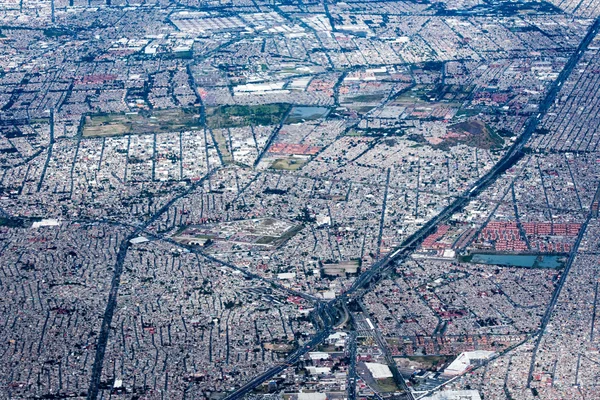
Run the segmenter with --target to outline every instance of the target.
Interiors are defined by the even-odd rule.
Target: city
[[[596,317],[600,253],[600,2],[596,0],[559,1],[451,0],[286,1],[246,0],[0,0],[0,289],[0,398],[5,399],[416,400],[595,399],[600,378],[600,345]]]

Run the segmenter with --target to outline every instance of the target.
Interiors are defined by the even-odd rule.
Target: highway
[[[186,190],[175,196],[162,206],[155,214],[142,224],[121,241],[117,255],[107,301],[107,305],[105,309],[98,337],[94,359],[92,366],[90,383],[87,395],[87,400],[93,400],[97,399],[99,393],[105,355],[113,317],[117,304],[118,293],[125,260],[130,244],[130,240],[139,235],[166,213],[173,204],[180,199],[188,195],[208,179],[209,179],[213,172],[210,172],[201,179],[193,184]]]
[[[357,377],[356,368],[356,357],[357,345],[356,341],[357,337],[357,332],[351,332],[349,336],[347,341],[348,345],[348,355],[350,359],[350,364],[348,368],[348,375],[347,379],[348,391],[348,400],[356,400],[356,381]]]
[[[547,308],[543,318],[541,324],[535,344],[531,359],[527,382],[527,387],[529,387],[533,378],[533,373],[535,369],[535,363],[537,354],[543,335],[552,315],[552,313],[556,305],[557,301],[576,256],[578,248],[584,235],[592,216],[592,212],[590,212],[586,220],[580,229],[579,233],[571,251],[569,258],[563,270],[558,284],[554,292],[549,305]]]
[[[241,398],[264,382],[282,372],[287,368],[297,362],[301,356],[305,354],[324,340],[328,336],[333,332],[329,329],[325,329],[318,333],[315,337],[292,353],[284,362],[279,364],[256,377],[234,392],[227,396],[224,400],[232,400]]]
[[[391,370],[394,380],[399,386],[406,393],[408,400],[414,400],[414,398],[404,379],[401,375],[397,367],[397,365],[389,349],[389,347],[379,329],[374,328],[373,331],[373,336],[379,347],[383,351],[385,358],[386,362]],[[360,300],[358,303],[363,311],[363,314],[368,315],[368,311],[364,305]]]
[[[516,164],[523,155],[523,149],[537,128],[543,116],[554,102],[561,86],[567,79],[594,37],[600,29],[600,17],[590,28],[576,51],[570,58],[556,80],[552,84],[539,108],[539,113],[529,119],[523,132],[494,167],[471,186],[467,192],[458,197],[435,217],[428,221],[425,225],[412,235],[407,238],[402,244],[374,266],[359,277],[351,288],[336,300],[347,300],[352,294],[367,284],[379,273],[395,261],[399,261],[408,255],[426,237],[436,228],[439,223],[445,220],[453,214],[463,208],[469,201],[477,196],[492,184],[498,176]]]
[[[600,30],[600,19],[599,17],[589,29],[586,35],[568,61],[556,80],[552,83],[546,95],[540,104],[538,114],[530,117],[523,132],[494,167],[473,184],[463,195],[458,197],[436,216],[430,220],[416,232],[410,236],[387,256],[375,264],[368,270],[359,276],[350,289],[325,305],[319,304],[316,310],[320,318],[324,322],[324,326],[308,344],[298,349],[287,359],[285,364],[278,365],[249,382],[225,398],[225,400],[239,399],[266,380],[283,371],[288,365],[295,362],[329,334],[335,321],[331,317],[344,312],[335,312],[334,308],[341,309],[342,304],[359,297],[373,280],[389,267],[406,258],[439,224],[464,207],[472,199],[476,197],[484,191],[494,182],[497,177],[516,164],[523,156],[523,149],[539,125],[543,117],[554,102],[561,87],[568,78],[593,39]],[[551,303],[549,311],[553,308],[571,263],[568,263]],[[548,312],[542,323],[542,332],[548,322],[551,312]],[[575,249],[581,240],[579,237]],[[535,353],[532,362],[533,366],[535,359]],[[582,231],[586,228],[584,224]]]

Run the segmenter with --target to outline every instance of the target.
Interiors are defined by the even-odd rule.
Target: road
[[[389,349],[389,347],[385,339],[381,333],[379,329],[375,328],[373,331],[373,335],[379,347],[383,351],[385,358],[386,362],[391,370],[394,380],[399,386],[407,395],[407,399],[414,400],[414,398],[404,379],[401,375],[397,367],[397,365]],[[368,315],[368,312],[366,308],[363,303],[359,301],[358,303],[363,311],[363,314]]]
[[[240,399],[259,385],[282,372],[287,368],[297,362],[300,358],[303,355],[319,344],[328,336],[333,332],[329,329],[326,329],[317,334],[313,339],[299,348],[289,356],[284,362],[279,364],[263,373],[247,383],[243,386],[225,398],[224,400],[229,400]]]
[[[257,377],[226,397],[225,400],[239,399],[266,380],[282,372],[288,365],[295,362],[330,333],[335,320],[330,319],[339,313],[333,309],[340,309],[342,304],[359,296],[372,281],[389,267],[406,258],[439,224],[464,207],[469,202],[488,188],[495,180],[499,176],[518,162],[523,156],[523,149],[537,128],[545,114],[554,102],[559,91],[600,29],[600,18],[598,18],[590,28],[577,49],[569,59],[558,77],[551,85],[545,97],[540,104],[538,114],[530,117],[523,132],[494,167],[472,185],[463,195],[458,197],[436,216],[430,220],[416,232],[407,238],[402,244],[360,276],[349,290],[325,305],[319,303],[316,312],[325,325],[308,344],[298,349],[287,359],[285,364],[280,364]],[[542,323],[542,332],[548,322],[551,312],[548,312]],[[551,310],[556,302],[554,297],[548,310]],[[568,268],[564,269],[563,278],[568,274]],[[560,285],[555,294],[557,298],[560,291]],[[577,246],[582,239],[578,237]],[[534,365],[535,355],[532,364]]]
[[[594,37],[600,31],[600,17],[590,28],[576,51],[570,58],[556,80],[553,82],[539,108],[539,113],[528,120],[525,130],[516,140],[506,153],[492,169],[473,184],[467,192],[457,198],[436,216],[430,220],[420,229],[408,238],[385,258],[359,277],[351,288],[337,300],[346,300],[355,292],[366,285],[378,274],[391,264],[404,258],[426,237],[436,228],[439,223],[445,220],[450,216],[461,209],[472,199],[479,195],[494,182],[497,177],[517,163],[523,155],[523,149],[537,128],[543,116],[554,102],[562,85],[567,79]]]
[[[291,105],[286,111],[282,117],[279,123],[268,138],[267,142],[260,151],[253,165],[256,168],[262,159],[264,155],[270,147],[283,127],[293,107]]]
[[[37,192],[41,191],[44,180],[48,166],[50,162],[52,155],[53,146],[55,142],[54,132],[55,126],[55,121],[54,108],[50,112],[49,121],[50,131],[49,135],[50,135],[47,155],[42,171],[40,175],[40,179],[37,186]]]
[[[385,219],[389,186],[390,181],[391,169],[388,167],[387,172],[386,181],[384,193],[383,197],[382,208],[379,225],[377,244],[376,255],[377,260],[380,256],[380,253],[382,241]],[[417,191],[418,194],[418,188]]]
[[[103,316],[96,346],[96,350],[92,367],[90,383],[87,395],[87,400],[94,400],[98,397],[104,363],[104,359],[112,322],[117,303],[117,300],[121,277],[125,260],[130,244],[130,240],[139,235],[166,213],[171,206],[180,199],[190,194],[211,177],[212,173],[211,171],[200,180],[189,186],[189,188],[175,196],[166,203],[151,217],[122,240],[117,255],[107,301],[107,305]]]
[[[557,301],[573,263],[579,246],[587,228],[587,226],[592,216],[591,211],[581,228],[572,249],[568,260],[563,270],[558,284],[554,292],[549,305],[547,308],[543,318],[541,324],[534,348],[528,374],[527,387],[529,387],[533,378],[537,353],[545,330],[549,322],[553,311],[556,305]]]
[[[357,337],[357,332],[351,332],[348,338],[347,345],[348,356],[350,360],[350,364],[348,368],[348,374],[347,381],[348,391],[347,389],[348,396],[348,400],[356,400],[356,381],[357,377],[356,370],[356,357],[357,345],[356,341]]]

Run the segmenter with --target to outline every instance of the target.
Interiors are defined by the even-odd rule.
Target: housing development
[[[600,319],[597,315],[600,274],[600,0],[173,0],[0,0],[0,293],[0,399],[415,400],[538,400],[600,399]]]

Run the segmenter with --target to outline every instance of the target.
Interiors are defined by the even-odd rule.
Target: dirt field
[[[283,170],[288,170],[292,171],[300,169],[308,160],[296,158],[291,157],[289,158],[283,158],[275,160],[271,166],[272,169]]]
[[[189,109],[159,110],[150,112],[103,114],[86,116],[83,131],[83,137],[98,137],[115,136],[131,134],[150,134],[157,133],[176,132],[184,130],[199,129],[199,113],[197,109],[192,108]]]

